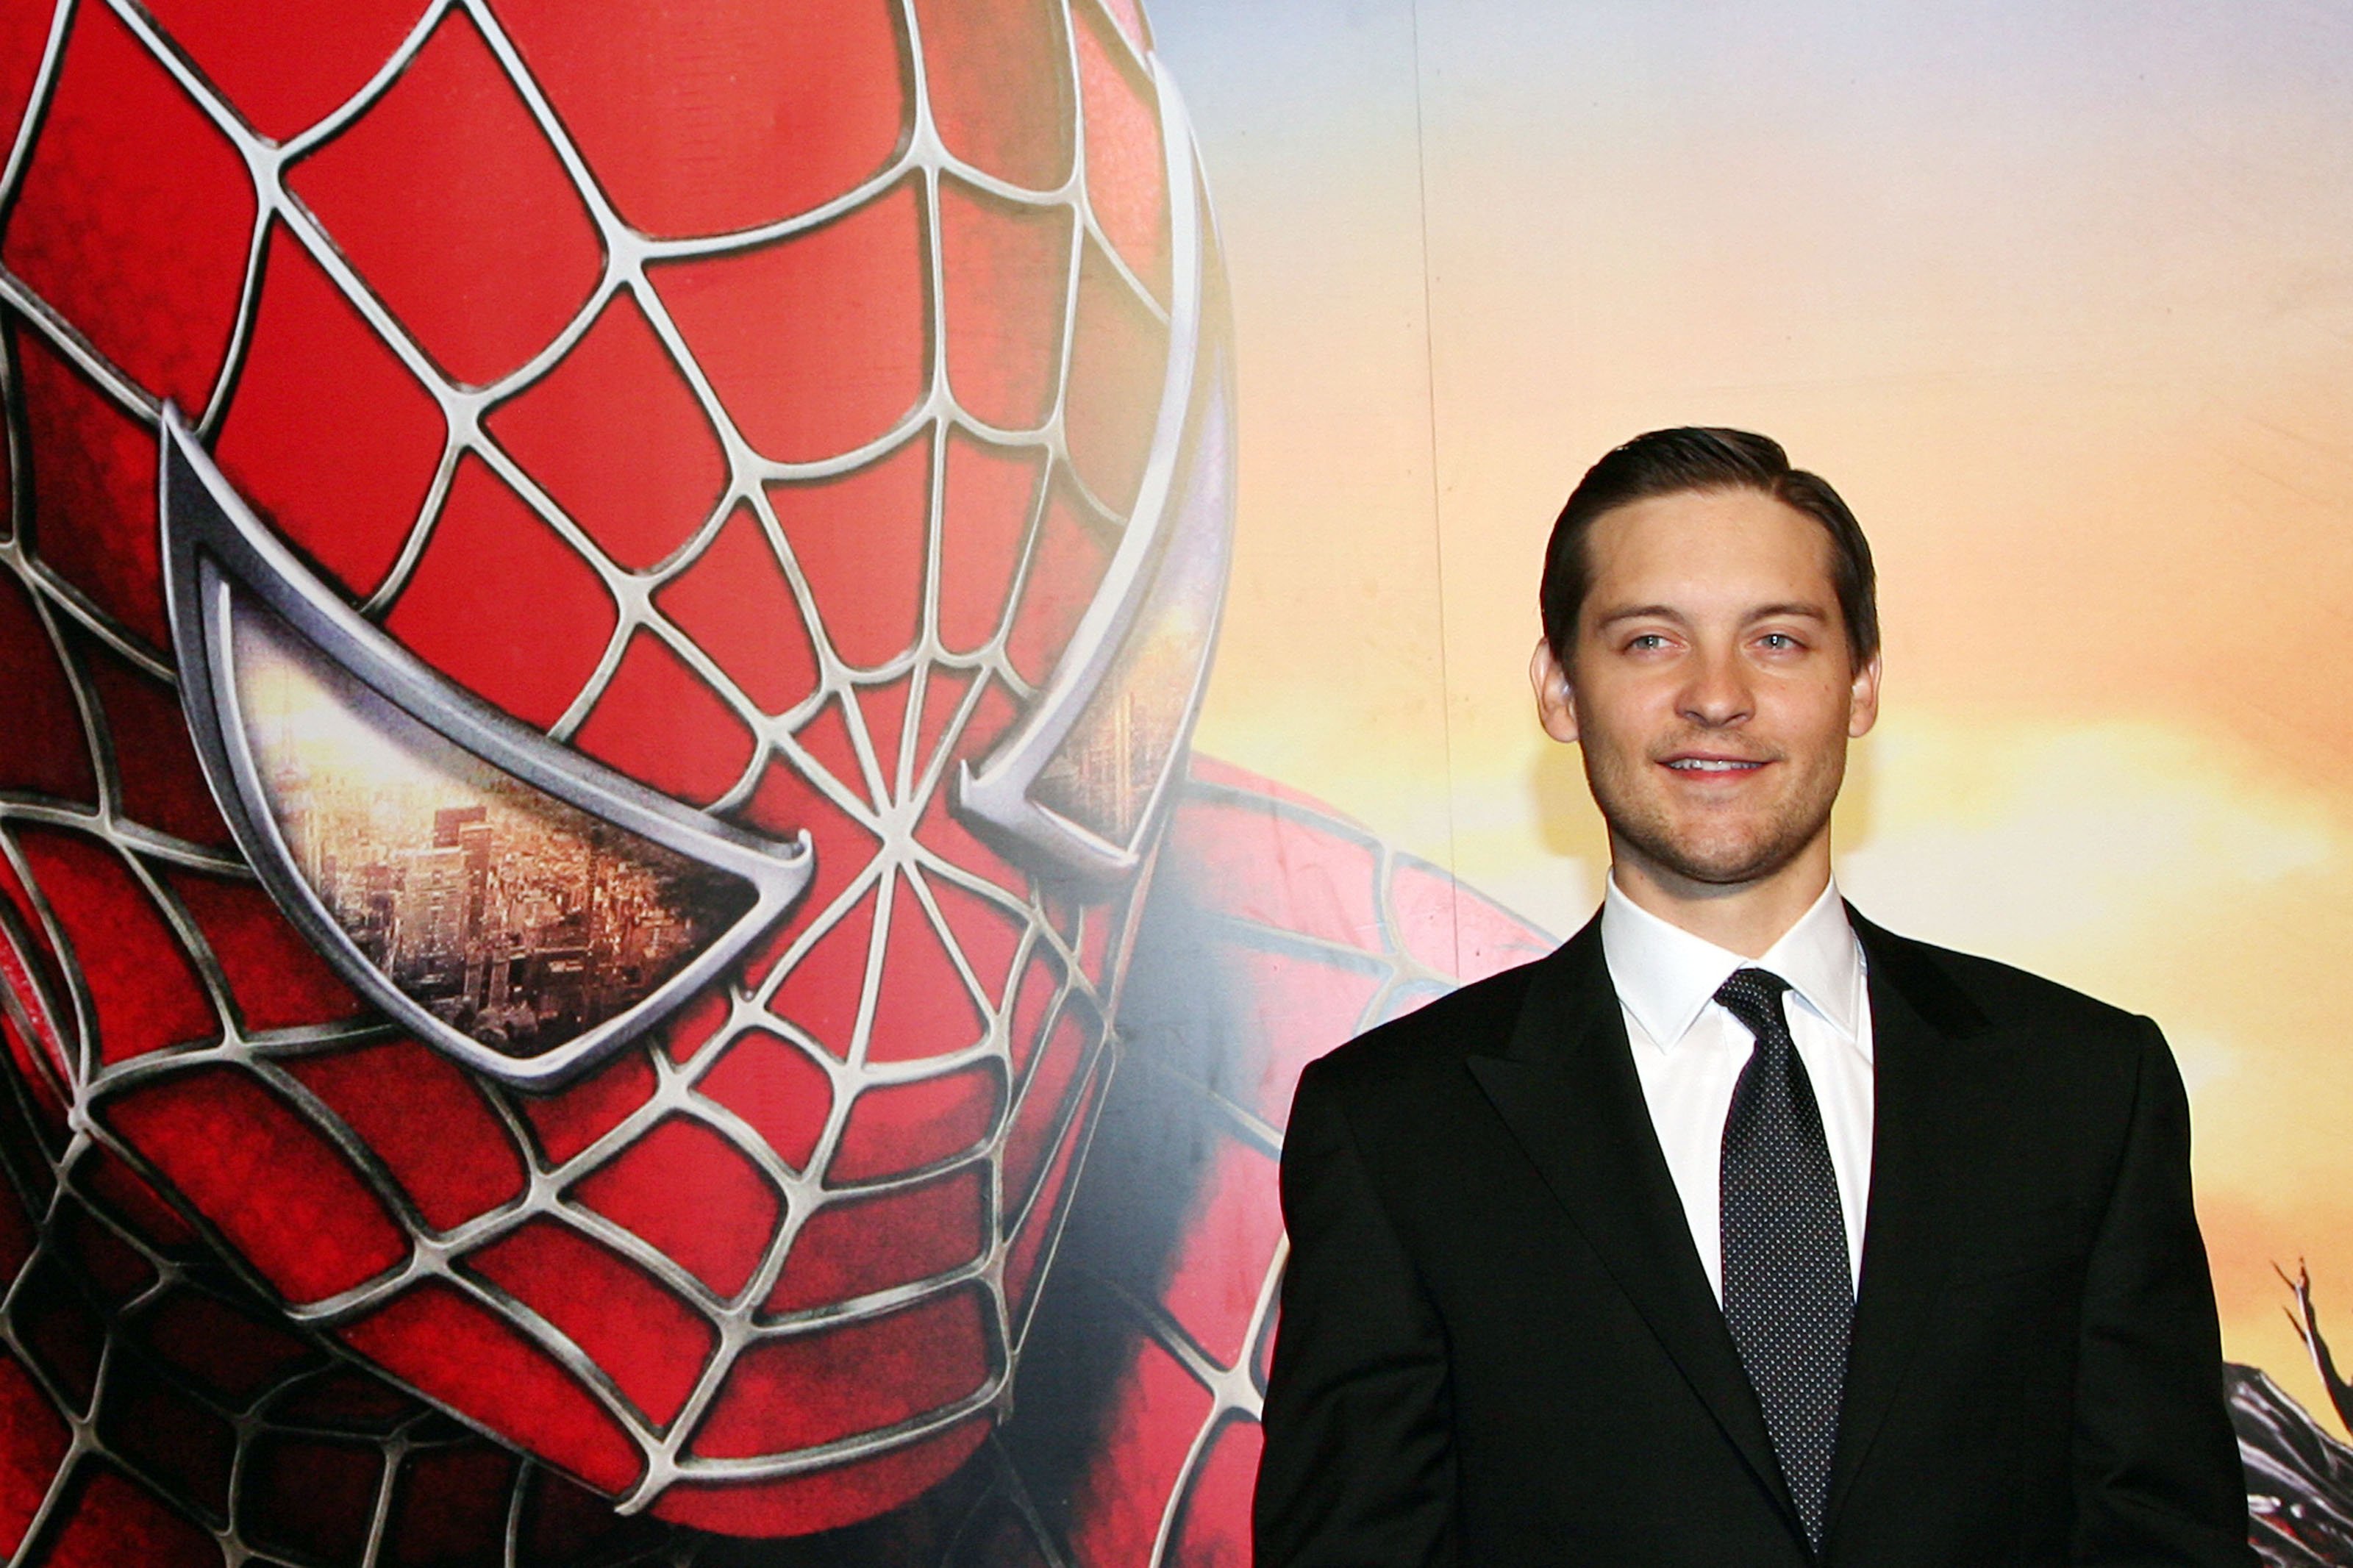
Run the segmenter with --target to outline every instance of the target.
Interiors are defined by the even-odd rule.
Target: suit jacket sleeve
[[[1255,1560],[1261,1568],[1324,1568],[1456,1564],[1455,1479],[1446,1343],[1441,1324],[1372,1184],[1348,1121],[1323,1074],[1311,1065],[1295,1097],[1281,1163],[1282,1205],[1291,1247],[1282,1289],[1280,1324],[1264,1405],[1264,1447],[1254,1506]]]
[[[2090,1258],[2084,1295],[2073,1457],[2076,1507],[2073,1554],[2078,1564],[2192,1564],[2251,1568],[2244,1480],[2222,1387],[2219,1329],[2209,1269],[2192,1205],[2188,1104],[2173,1059],[2156,1026],[2142,1019],[2136,1103],[2107,1206]]]

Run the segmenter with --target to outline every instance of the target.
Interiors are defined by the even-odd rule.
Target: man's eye
[[[1667,647],[1667,638],[1662,634],[1638,634],[1630,638],[1627,646],[1630,650],[1651,650]]]
[[[1766,633],[1759,640],[1764,647],[1777,650],[1795,649],[1803,646],[1792,635],[1781,632]]]

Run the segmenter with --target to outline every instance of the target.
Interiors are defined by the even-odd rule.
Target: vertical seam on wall
[[[1462,975],[1459,902],[1461,882],[1456,843],[1456,795],[1451,726],[1452,692],[1450,679],[1443,528],[1435,376],[1435,318],[1430,234],[1427,153],[1422,83],[1423,63],[1419,41],[1419,0],[1408,0],[1414,91],[1417,195],[1421,282],[1424,308],[1424,359],[1429,474],[1436,604],[1448,873],[1451,883],[1450,910],[1454,976]]]

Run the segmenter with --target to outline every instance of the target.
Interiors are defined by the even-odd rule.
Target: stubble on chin
[[[1842,775],[1842,765],[1782,795],[1768,812],[1749,822],[1680,822],[1660,796],[1639,786],[1622,761],[1601,762],[1588,747],[1584,758],[1588,786],[1613,837],[1672,876],[1703,886],[1730,887],[1757,881],[1788,866],[1813,842],[1827,825]],[[1645,760],[1630,764],[1636,771],[1652,766]]]

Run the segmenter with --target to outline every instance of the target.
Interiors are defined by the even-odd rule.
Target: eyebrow
[[[1820,605],[1802,602],[1788,602],[1765,605],[1753,608],[1743,617],[1743,625],[1777,617],[1796,617],[1828,623],[1828,612]],[[1597,626],[1605,626],[1627,620],[1649,618],[1662,619],[1679,625],[1687,624],[1688,618],[1683,613],[1665,605],[1654,604],[1622,607],[1609,612],[1592,623]]]

